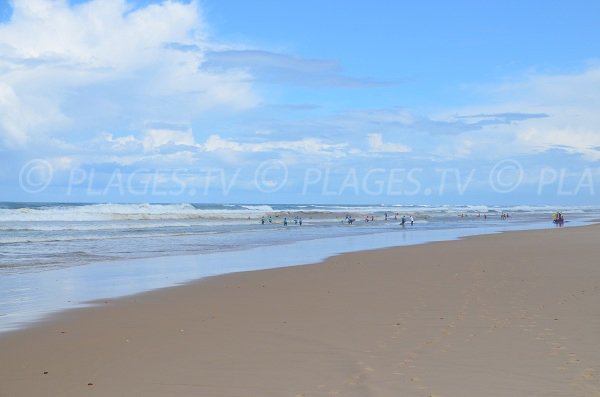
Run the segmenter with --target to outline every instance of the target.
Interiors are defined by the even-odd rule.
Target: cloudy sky
[[[0,201],[353,203],[458,204],[596,204],[600,191],[600,3],[596,1],[383,1],[252,1],[217,0],[185,1],[97,0],[0,0],[0,183],[3,192]]]

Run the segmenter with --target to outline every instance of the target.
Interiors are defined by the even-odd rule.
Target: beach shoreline
[[[579,227],[531,231],[516,231],[427,244],[341,254],[318,264],[227,274],[122,298],[102,300],[91,307],[66,311],[24,329],[0,334],[0,350],[5,358],[0,363],[0,396],[53,395],[143,396],[186,395],[392,395],[487,396],[532,395],[599,396],[600,350],[597,337],[600,326],[600,271],[595,263],[600,225]]]
[[[275,242],[271,245],[198,254],[163,256],[133,259],[116,259],[104,262],[95,262],[78,266],[68,266],[39,271],[0,275],[0,333],[25,327],[63,311],[88,306],[89,301],[117,298],[182,284],[209,277],[232,273],[319,263],[331,257],[346,253],[422,244],[438,241],[449,241],[476,235],[494,234],[512,230],[536,230],[556,227],[548,222],[511,222],[495,223],[475,222],[475,227],[453,227],[448,224],[445,228],[429,229],[420,225],[388,229],[384,232],[303,240],[285,244],[279,244]],[[569,227],[585,225],[592,218],[569,221]],[[295,234],[296,230],[290,230],[290,234]]]

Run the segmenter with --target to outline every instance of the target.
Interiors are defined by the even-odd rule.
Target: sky
[[[163,1],[121,0],[0,0],[0,201],[123,202],[453,204],[513,204],[596,205],[600,191],[600,85],[600,3],[596,1],[388,1],[247,1],[235,0]]]

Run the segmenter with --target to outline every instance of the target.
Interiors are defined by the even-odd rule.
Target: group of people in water
[[[411,226],[413,226],[415,221],[414,217],[412,215],[408,216],[403,215],[400,220],[400,225],[404,227],[409,221]],[[562,225],[565,221],[564,215],[560,212],[556,212],[553,216],[553,223],[560,225]],[[349,215],[347,213],[342,223],[352,224],[357,220]],[[273,220],[271,216],[266,217],[262,215],[261,220],[261,224],[272,224]],[[293,219],[294,225],[302,226],[303,222],[302,217],[297,215]],[[365,223],[374,222],[376,218],[372,215],[366,215],[364,221]],[[511,215],[507,212],[502,212],[499,219],[508,220]],[[385,211],[384,216],[385,221],[391,220],[391,216]],[[288,218],[284,216],[283,222],[283,226],[288,226]],[[395,212],[393,220],[398,221],[398,214]],[[466,217],[469,215],[460,213],[459,217]],[[487,220],[487,216],[485,213],[483,218]],[[481,217],[481,215],[478,211],[477,217]]]
[[[400,222],[401,225],[403,226],[409,222],[411,226],[414,225],[415,219],[411,214],[410,216],[402,216]],[[269,224],[273,224],[273,220],[272,216],[267,216],[269,217],[261,216],[261,225]],[[356,219],[352,217],[347,213],[342,223],[353,224]],[[295,216],[293,219],[294,225],[302,226],[304,220],[299,216]],[[365,217],[364,222],[374,222],[376,218],[372,215]],[[283,226],[288,226],[288,218],[284,216],[283,221]],[[386,211],[385,216],[385,221],[391,220]],[[398,214],[395,213],[394,220],[398,220]]]
[[[271,215],[267,218],[266,219],[263,215],[261,218],[261,224],[263,225],[268,222],[269,224],[273,223]],[[300,226],[302,226],[303,222],[302,218],[299,216],[295,216],[294,219],[294,224]],[[287,217],[284,217],[283,224],[283,226],[288,226],[288,221]]]
[[[414,224],[414,217],[412,215],[408,217],[410,218],[406,218],[405,216],[402,216],[401,221],[401,226],[405,226],[405,225],[409,220],[412,227]]]
[[[404,226],[408,221],[412,225],[414,225],[414,218],[411,214],[409,217],[403,216],[402,216],[400,225]],[[352,224],[354,223],[355,219],[356,218],[352,218],[349,214],[346,214],[345,219],[344,217],[343,223]],[[366,215],[364,221],[366,223],[375,221],[375,217],[372,215]],[[391,219],[387,212],[386,213],[385,211],[384,216],[385,221],[387,221]],[[398,220],[398,213],[394,214],[394,220]]]

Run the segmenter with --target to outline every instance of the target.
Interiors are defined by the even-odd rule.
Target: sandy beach
[[[600,396],[600,225],[473,237],[462,240],[341,255],[320,264],[226,275],[121,299],[97,302],[95,307],[69,311],[29,328],[0,336],[0,397],[39,396],[461,396]]]

